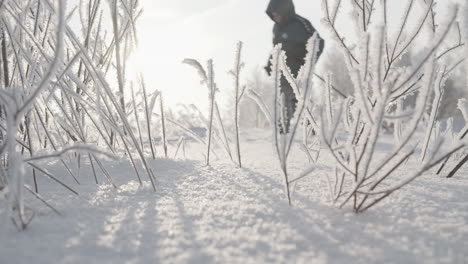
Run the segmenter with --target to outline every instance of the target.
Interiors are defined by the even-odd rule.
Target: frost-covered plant
[[[268,104],[260,97],[258,92],[252,89],[247,90],[249,97],[255,101],[263,112],[267,116],[273,132],[274,145],[284,179],[285,193],[290,205],[292,204],[292,185],[297,183],[301,179],[309,175],[315,168],[315,164],[307,168],[294,178],[288,171],[288,158],[299,128],[302,122],[306,107],[310,100],[310,95],[313,85],[314,70],[317,59],[318,46],[318,37],[315,33],[309,40],[306,46],[307,52],[305,59],[305,63],[300,70],[296,79],[292,74],[286,63],[286,54],[282,49],[281,45],[274,46],[271,56],[272,71],[271,75],[274,93],[274,102]],[[284,97],[281,91],[280,79],[284,76],[291,86],[298,102],[293,118],[289,121],[289,130],[285,131],[280,131],[277,123],[281,123],[283,128],[285,128],[284,111],[285,107],[284,102]]]
[[[449,31],[453,28],[457,17],[458,7],[443,25],[436,26],[433,9],[434,1],[423,1],[409,0],[405,2],[405,9],[394,38],[389,35],[389,26],[393,21],[388,21],[387,10],[387,1],[380,2],[372,1],[355,1],[351,3],[353,11],[352,21],[358,40],[354,43],[347,42],[334,24],[340,13],[341,1],[323,0],[325,22],[346,57],[347,64],[355,90],[354,94],[343,103],[339,109],[333,109],[328,103],[321,106],[318,123],[322,140],[328,151],[335,161],[335,178],[327,175],[332,199],[342,208],[351,202],[354,212],[364,212],[404,186],[410,183],[447,157],[464,146],[463,141],[443,149],[442,145],[443,139],[438,139],[432,148],[428,147],[438,107],[440,96],[431,101],[430,96],[434,89],[442,90],[447,71],[439,71],[441,67],[438,61],[438,55]],[[399,67],[397,63],[424,30],[425,25],[431,41],[428,49],[415,65],[407,67]],[[395,123],[395,140],[392,144],[392,150],[382,156],[377,155],[376,149],[382,140],[382,127],[384,123]],[[424,150],[421,157],[423,161],[417,170],[403,179],[399,179],[400,172],[406,162],[422,144]],[[427,109],[432,109],[425,141],[419,142],[417,129],[422,128]],[[417,20],[414,28],[410,29],[408,21],[418,3],[422,6],[423,12]],[[402,102],[409,94],[416,97],[415,107],[411,109],[402,109]],[[397,178],[398,183],[391,185],[389,178]]]
[[[461,140],[465,139],[468,133],[468,119],[467,102],[465,98],[463,98],[458,100],[458,108],[461,112],[463,116],[465,122],[465,126],[460,132],[457,136]],[[463,36],[459,37],[464,39],[466,44],[468,41],[468,12],[467,14],[468,9],[468,5],[465,4],[465,7],[460,18],[460,20],[462,27]],[[449,172],[446,177],[450,178],[454,177],[462,166],[468,162],[468,155],[465,154],[456,164]],[[459,45],[464,47],[465,53],[465,59],[464,57],[465,65],[465,72],[468,73],[468,60],[466,59],[468,56],[468,47],[463,43],[461,43],[465,45]],[[444,168],[451,157],[447,157],[443,163],[439,168],[437,174],[441,173]],[[468,78],[466,78],[467,83],[465,87],[468,87]]]
[[[216,99],[215,95],[218,91],[217,85],[214,81],[214,74],[213,61],[209,60],[207,64],[207,69],[205,70],[201,64],[196,59],[186,59],[182,62],[189,65],[196,69],[201,79],[201,83],[206,85],[208,89],[210,107],[209,108],[209,118],[206,118],[201,111],[200,112],[196,106],[191,107],[198,112],[200,117],[206,125],[208,132],[208,136],[207,151],[206,155],[207,165],[209,165],[212,140],[212,138],[217,138],[228,155],[232,162],[236,163],[233,158],[233,154],[230,147],[230,143]],[[245,91],[246,87],[241,85],[241,79],[240,77],[241,71],[244,65],[241,59],[242,51],[242,42],[239,42],[237,46],[235,60],[234,69],[229,72],[232,76],[234,80],[234,113],[233,117],[234,121],[234,132],[236,147],[237,165],[242,168],[239,129],[239,125],[240,103]]]
[[[241,71],[245,64],[241,61],[241,57],[243,44],[244,43],[240,42],[237,45],[236,56],[234,68],[230,73],[234,79],[235,98],[234,107],[234,122],[236,149],[238,166],[241,168],[242,167],[241,154],[240,146],[239,125],[239,118],[240,112],[239,105],[245,91],[245,85],[241,89],[240,79],[240,75]]]
[[[210,155],[211,151],[213,130],[214,128],[213,126],[215,114],[215,108],[217,108],[215,97],[217,91],[216,84],[214,80],[214,73],[213,60],[208,60],[207,65],[207,70],[205,70],[197,60],[191,59],[186,59],[182,62],[194,67],[198,72],[201,78],[203,83],[207,85],[209,98],[209,116],[207,128],[208,131],[207,140],[206,164],[209,165],[210,163]]]
[[[0,91],[0,103],[3,109],[1,122],[4,131],[0,148],[0,156],[7,162],[2,164],[1,172],[3,184],[2,188],[6,193],[7,205],[5,216],[11,216],[15,224],[21,229],[26,229],[34,214],[28,216],[26,209],[24,197],[24,190],[33,191],[25,182],[25,167],[29,166],[51,179],[56,181],[75,193],[72,189],[36,164],[40,160],[60,157],[68,152],[82,150],[93,152],[92,148],[84,146],[71,146],[53,154],[37,154],[32,151],[32,134],[27,123],[28,132],[24,135],[28,137],[28,145],[17,138],[23,129],[23,119],[29,121],[42,94],[49,88],[55,75],[58,82],[61,78],[59,72],[67,69],[73,62],[64,62],[65,6],[64,1],[58,1],[56,9],[54,43],[50,43],[52,48],[48,49],[43,46],[39,48],[48,66],[35,68],[33,72],[17,70],[19,75],[11,76],[8,70],[4,71],[5,86]],[[22,62],[18,59],[31,59],[31,55],[25,52],[21,43],[13,35],[10,22],[21,20],[21,16],[15,17],[16,11],[21,10],[21,6],[14,7],[7,5],[0,8],[0,12],[6,12],[10,15],[5,17],[3,26],[7,28],[13,46],[21,46],[21,51],[14,54],[18,70]],[[3,49],[4,64],[10,64],[7,50]],[[29,158],[23,156],[20,149],[29,148]],[[51,206],[36,193],[34,196],[50,207]],[[22,87],[14,85],[20,75]],[[21,32],[31,34],[26,27],[22,27]],[[27,76],[35,75],[37,80],[33,81]],[[27,68],[32,71],[34,66],[29,63]],[[41,21],[36,16],[36,25]],[[34,194],[39,191],[36,184]],[[49,58],[46,54],[53,55]],[[12,209],[15,214],[10,214]]]
[[[80,1],[70,14],[65,14],[65,0],[33,0],[29,1],[3,1],[0,5],[0,12],[2,16],[2,67],[0,97],[0,126],[1,134],[0,157],[4,161],[0,167],[0,188],[2,193],[6,193],[7,200],[6,217],[15,217],[15,224],[24,229],[31,218],[27,214],[23,192],[32,190],[35,197],[52,207],[39,193],[40,189],[34,176],[44,176],[60,184],[77,195],[78,193],[48,171],[42,161],[46,159],[58,159],[77,184],[83,157],[88,158],[96,183],[99,183],[98,172],[100,170],[108,182],[113,185],[112,175],[106,169],[104,161],[110,157],[109,152],[129,158],[141,183],[136,160],[140,161],[155,190],[156,190],[154,175],[146,160],[141,142],[135,134],[126,109],[131,109],[120,100],[118,91],[113,91],[109,84],[112,78],[109,72],[115,72],[120,90],[128,85],[125,75],[128,56],[136,43],[135,23],[141,12],[137,0],[125,0],[111,1],[110,12],[104,12],[105,8],[101,0]],[[77,17],[78,11],[82,31],[78,32],[67,24],[69,18]],[[111,27],[116,34],[114,39],[105,35],[106,20],[114,25],[117,17],[117,27]],[[31,169],[34,179],[34,189],[28,186],[27,171]],[[72,164],[73,160],[79,165],[76,169]],[[119,58],[115,57],[119,50]]]

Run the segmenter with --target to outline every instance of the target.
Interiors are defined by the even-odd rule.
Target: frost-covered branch
[[[357,66],[350,60],[347,65],[355,88],[355,95],[348,101],[345,114],[341,116],[331,106],[330,92],[323,102],[321,119],[318,123],[323,141],[329,153],[336,163],[335,168],[335,183],[328,177],[332,199],[342,207],[351,203],[355,212],[363,212],[377,204],[396,191],[408,184],[453,153],[461,149],[464,143],[448,146],[445,154],[438,156],[441,151],[440,144],[430,149],[428,147],[435,122],[445,81],[448,75],[460,62],[438,74],[436,70],[441,56],[436,56],[457,18],[458,8],[450,15],[442,27],[428,27],[433,31],[431,45],[416,65],[405,68],[398,66],[396,62],[410,47],[423,30],[425,24],[433,22],[433,0],[423,3],[425,12],[416,18],[416,28],[410,32],[407,40],[402,41],[408,30],[408,23],[416,0],[407,0],[401,22],[396,35],[395,43],[389,48],[388,32],[387,1],[378,6],[386,17],[375,25],[365,23],[373,10],[368,8],[375,4],[367,1],[353,3],[354,9],[363,20],[359,23],[355,23],[355,29],[360,37],[353,46],[359,55],[365,59],[365,64]],[[427,161],[416,175],[399,183],[396,187],[382,191],[373,191],[395,179],[415,152],[418,131],[428,108],[432,109],[421,155],[422,160]],[[382,126],[389,123],[394,125],[396,142],[392,144],[392,149],[382,157],[376,158],[377,144],[383,140]],[[416,100],[414,109],[403,111],[403,100],[412,93]],[[430,97],[434,89],[439,95],[431,102]],[[345,45],[341,45],[343,53],[349,54],[349,50]],[[325,14],[326,18],[330,22],[330,15]],[[331,28],[332,34],[336,34],[335,29]],[[327,91],[331,90],[328,84]],[[416,75],[418,80],[414,81]]]

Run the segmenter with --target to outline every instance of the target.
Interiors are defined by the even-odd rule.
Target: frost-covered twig
[[[119,93],[121,107],[123,112],[126,112],[125,106],[124,93],[124,73],[121,51],[122,53],[119,33],[118,15],[118,4],[119,0],[112,0],[111,10],[112,14],[112,21],[115,44],[116,62],[117,77],[117,81],[119,89],[120,95]]]
[[[33,162],[41,160],[57,158],[61,158],[62,157],[66,154],[70,152],[74,152],[91,153],[108,157],[108,158],[115,159],[116,157],[107,153],[107,152],[99,150],[94,147],[90,145],[78,145],[76,146],[72,146],[65,148],[60,151],[57,151],[51,154],[43,155],[37,155],[30,158],[24,159],[24,162]]]
[[[229,141],[227,135],[225,127],[221,117],[221,114],[217,103],[215,103],[215,108],[216,118],[221,129],[222,135],[223,136],[221,141],[223,141],[223,144],[230,159],[230,160],[234,162],[232,155]]]
[[[216,85],[214,81],[214,72],[213,61],[208,59],[207,66],[208,73],[207,77],[208,83],[207,83],[209,91],[209,116],[208,137],[207,151],[206,158],[206,164],[209,165],[210,163],[210,159],[211,143],[213,131],[213,122],[215,103]]]
[[[435,94],[432,105],[431,113],[428,121],[428,125],[429,125],[426,131],[424,143],[421,156],[421,162],[423,162],[426,157],[429,145],[429,142],[431,138],[436,121],[436,119],[440,106],[444,92],[443,88],[445,84],[446,78],[446,74],[445,70],[440,74],[436,83],[438,85],[434,85],[434,94]]]
[[[148,103],[148,98],[147,94],[146,87],[143,77],[142,76],[140,77],[141,87],[143,92],[143,96],[145,111],[145,116],[147,131],[149,143],[153,159],[157,158],[156,157],[156,153],[154,148],[151,130],[151,128],[152,107],[150,107]],[[161,96],[159,92],[157,93],[157,97]],[[162,105],[161,108],[162,110]]]
[[[334,13],[332,18],[332,14],[330,14],[329,5],[329,0],[323,0],[323,4],[322,5],[325,11],[325,15],[326,21],[330,27],[332,32],[333,32],[335,38],[341,45],[346,51],[346,52],[350,58],[354,63],[359,64],[359,62],[354,55],[351,50],[345,42],[344,37],[342,37],[335,26],[335,22],[338,10],[339,9],[341,4],[341,0],[340,0],[335,8],[336,12]]]
[[[240,89],[240,77],[241,69],[243,68],[243,64],[241,60],[242,49],[243,43],[239,42],[237,45],[236,56],[234,68],[235,69],[230,72],[234,78],[235,97],[234,108],[234,120],[236,144],[236,149],[238,165],[242,169],[241,152],[240,147],[239,124],[239,104],[243,93]]]
[[[135,117],[135,122],[136,124],[139,137],[142,150],[143,149],[144,149],[142,132],[141,131],[141,127],[140,125],[138,112],[134,89],[133,85],[131,85],[131,90],[132,100],[133,110]]]
[[[252,89],[248,89],[247,91],[247,95],[253,100],[254,100],[259,107],[265,117],[270,125],[274,125],[274,122],[271,120],[272,116],[272,115],[269,110],[264,101],[261,97],[256,91]]]
[[[185,156],[185,138],[182,136],[181,136],[178,141],[176,149],[174,156],[174,160],[176,158],[180,148],[182,147],[184,154],[184,158]]]
[[[24,186],[26,190],[27,190],[34,196],[39,200],[42,202],[53,211],[58,215],[62,215],[61,213],[46,201],[43,197],[33,190],[32,191],[31,187],[25,184]]]
[[[166,134],[166,120],[164,106],[164,102],[162,93],[161,92],[159,96],[160,102],[160,112],[161,122],[162,138],[162,142],[165,158],[168,158],[168,152]]]
[[[67,185],[60,180],[45,169],[42,168],[35,164],[31,162],[28,163],[28,164],[49,178],[58,183],[70,191],[74,194],[78,196],[79,195],[77,191]]]

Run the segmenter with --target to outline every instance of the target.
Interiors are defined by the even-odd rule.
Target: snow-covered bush
[[[78,194],[63,177],[55,176],[47,170],[45,160],[57,160],[62,164],[71,180],[79,184],[80,168],[86,159],[92,169],[94,180],[99,183],[99,171],[109,183],[116,187],[105,165],[105,161],[118,155],[129,159],[135,170],[136,175],[141,184],[138,160],[156,191],[154,175],[146,160],[144,133],[135,134],[139,126],[138,109],[145,109],[146,113],[142,119],[147,124],[147,131],[151,131],[151,118],[158,93],[146,94],[145,90],[130,101],[124,100],[123,91],[128,91],[131,84],[126,78],[127,60],[136,42],[135,23],[141,12],[137,0],[114,0],[107,3],[99,0],[81,1],[75,6],[66,7],[67,0],[32,0],[28,1],[3,1],[0,5],[2,40],[0,106],[0,157],[2,161],[0,168],[0,190],[5,201],[0,212],[6,219],[11,217],[20,229],[26,228],[35,212],[26,205],[24,191],[30,191],[32,195],[52,208],[51,204],[39,194],[41,189],[35,177],[44,176],[60,184],[72,192]],[[162,130],[164,139],[164,113],[161,100]],[[149,141],[152,149],[152,134],[148,133]],[[110,27],[112,35],[105,34]],[[118,89],[113,89],[114,83]]]
[[[335,169],[336,178],[328,175],[331,197],[341,208],[351,203],[354,212],[364,212],[404,186],[410,183],[453,153],[464,147],[463,141],[443,145],[444,138],[433,139],[436,115],[450,70],[458,64],[445,66],[440,63],[440,55],[446,52],[442,46],[449,32],[455,26],[459,7],[455,7],[449,17],[438,25],[434,15],[434,1],[404,1],[405,8],[401,21],[388,20],[387,7],[391,2],[363,1],[351,2],[352,14],[351,18],[357,37],[355,42],[344,39],[334,22],[341,13],[342,1],[323,0],[324,21],[345,56],[355,93],[339,104],[335,103],[331,106],[326,99],[316,113],[318,121],[317,129],[328,152],[335,160],[327,165]],[[397,63],[422,34],[427,34],[430,42],[426,51],[413,65],[402,67]],[[379,157],[376,150],[383,139],[382,134],[383,124],[393,124],[395,137],[389,152]],[[421,166],[409,175],[401,173],[407,160],[415,155],[419,147],[421,149],[420,156]],[[414,96],[416,105],[412,108],[403,108],[403,101],[409,96]],[[397,32],[389,32],[390,24],[398,23]],[[412,28],[408,22],[410,18],[416,20]],[[419,14],[415,11],[418,4],[423,11]],[[421,139],[421,130],[425,130],[425,136]],[[437,96],[431,98],[433,91]]]
[[[31,164],[34,168],[34,161],[42,157],[34,157],[33,146],[31,142],[30,122],[25,122],[26,132],[29,136],[29,145],[28,147],[31,158],[25,159],[21,154],[20,149],[25,147],[17,143],[20,126],[20,122],[30,119],[30,113],[34,107],[41,93],[45,91],[49,87],[51,79],[61,67],[64,49],[65,9],[64,3],[60,2],[56,12],[58,12],[56,26],[56,41],[53,50],[42,51],[53,56],[49,57],[44,56],[44,61],[49,66],[36,68],[37,72],[30,73],[30,75],[35,75],[39,80],[36,82],[22,82],[23,86],[17,86],[10,81],[11,76],[8,68],[10,59],[7,55],[6,36],[3,36],[2,48],[4,52],[3,62],[4,70],[4,86],[0,94],[0,101],[4,110],[2,116],[4,135],[2,132],[2,145],[0,150],[0,154],[6,162],[2,172],[7,191],[6,215],[10,215],[10,211],[12,208],[15,212],[13,220],[16,225],[22,229],[26,228],[32,218],[32,215],[27,215],[24,202],[25,174],[25,164]],[[18,38],[13,38],[10,34],[11,45],[21,45]],[[3,24],[4,30],[12,25],[8,22]],[[4,6],[3,12],[14,11]],[[21,76],[26,78],[28,73],[20,72]],[[21,17],[12,17],[10,22]],[[22,62],[17,61],[19,67]]]
[[[465,52],[465,56],[458,61],[461,65],[465,60],[465,69],[464,80],[467,81],[466,85],[462,85],[464,91],[468,86],[468,78],[466,77],[468,72],[468,64],[466,59],[468,55],[468,49],[466,46],[468,39],[468,12],[468,4],[465,3],[465,7],[461,14],[460,18],[461,30],[459,38],[460,38],[460,47],[464,45]],[[438,174],[442,173],[447,164],[450,159],[457,159],[456,165],[446,174],[446,178],[451,178],[456,175],[461,167],[465,165],[468,161],[468,157],[466,150],[462,153],[458,152],[457,154],[462,154],[460,155],[455,155],[447,157],[439,168],[437,172]],[[468,119],[466,97],[459,97],[457,107],[460,111],[462,115],[465,122],[465,126],[461,130],[455,137],[461,140],[465,139],[468,133]],[[463,44],[462,42],[463,38],[465,40]]]

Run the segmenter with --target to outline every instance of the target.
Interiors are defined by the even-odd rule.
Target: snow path
[[[147,181],[142,189],[134,179],[132,170],[121,162],[110,169],[120,187],[118,191],[107,185],[95,185],[90,181],[78,187],[80,197],[75,197],[48,181],[41,181],[45,195],[65,216],[57,216],[38,203],[33,202],[34,208],[40,208],[30,228],[20,233],[9,224],[0,242],[0,263],[197,263],[468,263],[468,180],[464,177],[448,180],[427,176],[399,192],[377,207],[361,215],[332,207],[328,201],[324,180],[317,175],[306,179],[299,184],[294,197],[294,207],[289,207],[283,195],[282,179],[268,141],[248,140],[243,144],[245,169],[236,169],[231,163],[215,162],[210,168],[197,161],[178,161],[158,160],[151,163],[157,176],[158,191],[154,193]],[[304,166],[304,157],[298,154],[291,158],[292,172]],[[84,173],[81,177],[93,177]]]

